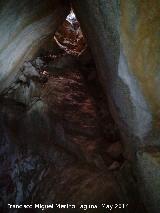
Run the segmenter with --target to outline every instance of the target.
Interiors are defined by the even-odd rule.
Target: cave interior
[[[92,0],[76,1],[55,0],[42,2],[38,0],[31,1],[27,0],[5,0],[0,3],[0,35],[1,39],[0,50],[0,155],[0,213],[20,213],[24,211],[36,213],[46,210],[50,212],[111,212],[116,213],[120,212],[133,213],[137,212],[160,213],[160,181],[159,110],[159,80],[158,71],[160,42],[157,36],[160,31],[158,25],[160,4],[155,2],[149,11],[151,0],[141,3],[129,1],[118,2],[120,1],[97,0],[94,5]]]

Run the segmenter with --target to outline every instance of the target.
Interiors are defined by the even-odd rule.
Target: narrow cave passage
[[[5,0],[0,2],[0,158],[0,213],[42,212],[41,205],[35,208],[34,204],[52,204],[46,212],[84,212],[84,205],[89,205],[85,212],[122,212],[126,213],[145,212],[160,213],[160,85],[160,76],[159,72],[160,62],[160,29],[159,25],[160,15],[160,1],[149,0],[145,1],[73,0]],[[63,209],[55,204],[74,204]],[[89,204],[99,205],[94,209],[90,209]],[[24,208],[24,204],[30,204],[29,209]],[[10,207],[8,204],[19,205]]]
[[[71,204],[76,205],[76,209],[70,208],[64,212],[83,212],[80,208],[81,204],[91,204],[97,205],[99,209],[88,209],[88,212],[104,212],[104,207],[102,203],[110,204],[121,203],[127,204],[123,209],[119,208],[118,212],[133,212],[131,208],[135,207],[142,212],[143,208],[137,197],[131,193],[131,198],[126,197],[121,185],[123,185],[123,169],[129,163],[124,159],[122,143],[119,132],[110,114],[105,96],[98,80],[96,68],[86,40],[83,35],[76,17],[72,11],[63,24],[57,31],[52,40],[53,47],[46,51],[42,51],[34,60],[25,62],[15,83],[14,87],[9,88],[2,100],[1,112],[4,124],[2,133],[3,137],[1,157],[6,156],[3,160],[3,168],[1,178],[3,183],[2,194],[2,202],[3,206],[10,201],[14,200],[17,204],[29,202],[33,205],[36,203],[52,203]],[[129,210],[125,210],[129,202],[130,205]],[[128,190],[133,187],[135,191],[134,186],[129,185]],[[33,213],[39,210],[32,209]],[[63,212],[57,208],[57,212]],[[131,181],[127,176],[129,184]],[[12,152],[10,147],[12,142]],[[49,212],[54,211],[49,208]],[[114,208],[112,212],[117,212]]]
[[[42,100],[47,104],[50,117],[55,123],[56,142],[58,146],[62,147],[74,155],[79,159],[100,169],[104,168],[113,171],[119,169],[124,162],[122,145],[119,132],[114,123],[110,114],[105,96],[101,87],[97,80],[96,68],[85,39],[80,28],[80,26],[72,10],[66,20],[56,33],[54,37],[54,41],[58,45],[55,53],[51,53],[42,57],[46,64],[46,70],[44,75],[46,75],[46,81],[42,87]],[[43,70],[42,72],[42,80],[43,78]]]

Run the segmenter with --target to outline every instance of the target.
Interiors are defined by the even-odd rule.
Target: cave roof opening
[[[64,50],[67,54],[78,56],[82,54],[86,48],[87,47],[86,40],[82,32],[80,24],[78,21],[74,12],[72,8],[66,19],[63,23],[58,29],[54,36],[54,39],[60,48]]]

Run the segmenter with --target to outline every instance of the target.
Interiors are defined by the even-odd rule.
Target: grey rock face
[[[38,56],[35,60],[35,66],[40,69],[40,68],[44,66],[44,61],[39,57]]]
[[[40,77],[39,73],[38,72],[34,66],[29,62],[25,62],[24,64],[24,68],[23,72],[26,77]]]
[[[5,96],[5,97],[28,106],[32,105],[32,102],[36,99],[40,99],[40,90],[39,86],[40,76],[40,71],[41,65],[43,68],[44,62],[38,58],[35,58],[37,59],[31,61],[25,62],[23,66],[19,72],[16,80],[11,85],[8,91],[6,91]],[[39,64],[36,63],[40,62],[39,63]]]
[[[72,3],[83,30],[86,36],[96,64],[98,69],[97,72],[101,83],[108,98],[112,114],[120,129],[125,142],[126,155],[133,159],[134,167],[137,164],[139,171],[142,175],[140,184],[143,186],[144,190],[143,194],[148,194],[150,204],[145,202],[147,207],[152,206],[152,212],[159,212],[159,207],[158,202],[160,198],[159,190],[155,188],[159,187],[160,179],[155,176],[157,168],[150,158],[153,157],[145,153],[136,161],[135,153],[143,146],[147,147],[151,144],[160,147],[159,116],[160,103],[159,100],[159,70],[159,50],[160,43],[158,37],[160,33],[160,28],[158,27],[160,2],[147,1],[145,5],[140,1],[98,0],[93,4],[93,0],[73,0]],[[156,189],[154,194],[153,189]]]
[[[27,82],[27,78],[22,74],[21,76],[20,74],[19,80],[23,82],[24,83],[25,83]]]
[[[159,147],[153,146],[148,148],[143,150],[143,149],[137,152],[137,158],[138,164],[137,162],[139,181],[140,187],[142,196],[145,202],[145,203],[148,207],[149,212],[153,212],[158,213],[160,210],[160,151]]]
[[[0,72],[0,93],[9,86],[14,79],[19,69],[25,61],[31,59],[45,42],[52,33],[53,35],[57,28],[65,18],[69,12],[69,5],[62,0],[58,1],[54,0],[50,1],[46,1],[32,0],[34,1],[26,0],[22,1],[20,0],[16,1],[12,0],[5,0],[0,8],[0,36],[1,40],[0,47],[0,63],[1,67]]]
[[[148,0],[145,5],[141,5],[141,1],[98,0],[93,3],[93,0],[73,0],[73,5],[85,33],[98,69],[99,78],[110,103],[110,108],[115,119],[129,147],[133,149],[134,154],[142,145],[147,146],[155,143],[159,144],[160,133],[159,132],[159,87],[160,83],[159,72],[159,18],[159,2]],[[20,0],[6,0],[0,3],[0,36],[1,40],[0,47],[0,94],[9,87],[7,97],[28,107],[30,107],[29,116],[22,120],[23,125],[32,123],[34,128],[21,128],[18,120],[19,113],[16,114],[16,120],[17,124],[16,129],[12,122],[14,142],[26,140],[30,141],[32,146],[34,141],[45,140],[51,140],[48,136],[52,130],[48,126],[48,121],[43,113],[38,112],[45,110],[44,103],[40,100],[40,91],[34,78],[39,78],[39,70],[43,66],[43,62],[38,58],[33,65],[29,62],[25,63],[22,73],[18,72],[22,64],[32,58],[37,52],[50,35],[54,33],[60,23],[62,22],[69,11],[69,4],[62,0],[58,1]],[[30,173],[34,168],[36,171],[35,180],[40,172],[35,169],[37,164],[43,165],[37,156],[32,157],[30,153],[23,156],[19,156],[21,152],[15,151],[19,145],[13,145],[14,151],[7,149],[9,142],[4,129],[1,138],[2,145],[1,150],[3,155],[6,151],[11,158],[4,162],[4,166],[14,171],[12,174],[13,179],[10,186],[16,184],[16,190],[11,191],[17,195],[11,193],[11,197],[16,197],[16,201],[21,202],[24,198],[23,187],[28,194],[34,187],[34,182],[31,177],[31,183],[27,182],[27,187],[19,180],[23,179],[19,173],[27,179],[26,173]],[[144,194],[149,194],[146,204],[150,203],[152,211],[159,212],[160,193],[155,189],[159,187],[159,151],[155,153],[146,152],[138,154],[136,161],[140,176],[136,175],[141,181],[144,190]],[[57,165],[65,163],[56,158],[59,153],[48,149],[47,146],[46,152],[52,161],[57,161]],[[56,64],[51,64],[51,69],[60,69],[67,68],[67,64],[72,62],[64,59]],[[62,143],[65,144],[65,140],[63,126],[55,128],[57,134],[62,136]],[[121,154],[115,147],[112,151],[113,158],[117,158]],[[110,166],[110,170],[115,171],[119,166],[115,160]],[[14,137],[14,134],[21,129],[19,138]],[[14,161],[14,152],[18,155],[17,159],[20,163]],[[101,165],[101,159],[97,157],[96,165]],[[92,135],[92,131],[87,130],[84,135]],[[52,164],[48,177],[52,177],[52,169]],[[80,153],[74,147],[70,150]],[[7,117],[14,117],[14,112]],[[24,138],[23,131],[26,131],[26,138]],[[95,156],[88,160],[95,161]],[[46,172],[42,169],[42,173],[40,177]],[[40,194],[41,188],[36,191]],[[44,183],[49,184],[46,179]],[[68,95],[68,100],[72,100]],[[96,78],[91,76],[90,79]],[[3,180],[4,185],[7,183]],[[15,165],[11,165],[13,161]]]
[[[115,119],[122,131],[123,131],[123,127],[128,135],[133,135],[141,141],[150,132],[151,128],[152,118],[150,110],[145,98],[142,93],[139,83],[133,74],[128,66],[127,57],[123,54],[123,44],[121,40],[122,33],[123,29],[121,29],[120,20],[120,9],[119,0],[113,1],[98,0],[94,5],[91,0],[87,0],[82,2],[79,0],[74,0],[73,3],[76,13],[80,21],[82,28],[85,33],[91,50],[96,64],[98,68],[98,72],[99,78],[107,96],[109,97],[110,105],[113,115]]]

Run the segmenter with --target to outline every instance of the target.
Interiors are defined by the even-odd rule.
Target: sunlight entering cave
[[[65,51],[67,53],[73,55],[81,55],[84,50],[85,50],[87,46],[86,41],[84,37],[79,23],[73,10],[71,10],[65,21],[64,21],[62,25],[55,34],[54,38],[59,47]]]

